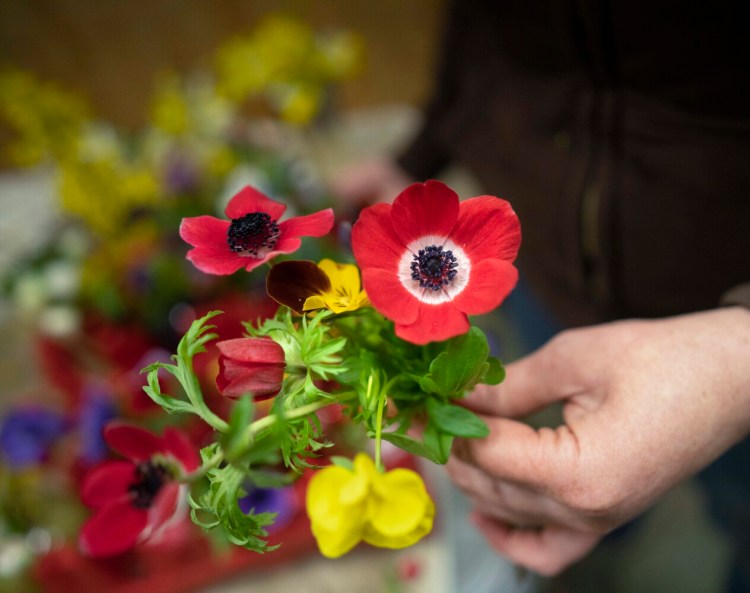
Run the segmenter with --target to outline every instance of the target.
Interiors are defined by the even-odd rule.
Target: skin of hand
[[[337,172],[329,184],[332,192],[341,202],[359,207],[379,202],[390,202],[406,187],[414,181],[390,159],[384,158],[373,158],[357,162]]]
[[[537,352],[507,366],[507,379],[499,386],[482,386],[465,399],[465,405],[480,414],[491,429],[488,438],[458,441],[448,464],[449,477],[467,494],[473,505],[472,519],[493,549],[519,564],[545,575],[554,575],[586,555],[606,533],[642,512],[677,483],[703,468],[750,432],[750,310],[734,307],[652,321],[630,320],[562,332]],[[535,429],[517,419],[556,403],[563,403],[563,423],[560,427]]]

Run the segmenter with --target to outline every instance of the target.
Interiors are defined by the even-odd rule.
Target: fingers
[[[580,532],[561,527],[551,526],[540,529],[521,529],[478,513],[474,513],[471,518],[492,548],[516,563],[547,576],[555,575],[571,564],[583,558],[598,542],[601,536],[596,534]]]
[[[535,429],[521,422],[503,418],[482,417],[490,428],[490,436],[483,439],[456,439],[453,450],[453,455],[462,461],[478,468],[493,477],[509,481],[541,491],[548,492],[556,490],[562,478],[567,475],[574,475],[579,459],[578,441],[574,432],[567,426],[561,426],[555,429],[545,428]]]
[[[451,479],[470,499],[475,510],[516,525],[534,526],[565,521],[569,514],[564,508],[546,495],[542,495],[528,488],[503,480],[493,478],[479,469],[453,457],[448,463],[446,468]]]

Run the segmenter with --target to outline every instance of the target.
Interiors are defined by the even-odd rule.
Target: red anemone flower
[[[181,238],[194,247],[186,256],[198,269],[206,273],[221,275],[231,274],[243,268],[249,271],[282,253],[287,254],[295,251],[301,246],[301,236],[321,237],[332,229],[334,218],[333,211],[329,208],[306,216],[294,217],[278,223],[287,206],[273,200],[248,185],[232,198],[225,209],[225,214],[231,220],[223,220],[207,215],[183,219],[180,228]]]
[[[376,204],[364,210],[353,228],[352,243],[354,254],[362,272],[364,286],[374,308],[395,323],[396,334],[403,339],[416,344],[440,341],[465,333],[470,327],[467,315],[483,314],[497,307],[515,286],[519,274],[513,264],[520,245],[521,235],[518,218],[508,202],[492,196],[480,196],[460,202],[456,193],[440,182],[428,181],[409,186],[395,199],[393,204]]]
[[[271,338],[259,337],[261,338],[240,338],[217,342],[216,346],[219,351],[219,365],[220,369],[216,382],[220,393],[226,397],[237,398],[244,394],[252,394],[256,400],[268,399],[278,394],[281,389],[286,364],[284,351],[281,346]]]
[[[187,438],[179,431],[167,427],[162,438],[142,428],[115,421],[105,428],[104,437],[109,446],[129,459],[104,462],[87,474],[82,485],[81,496],[84,503],[97,511],[83,526],[79,536],[79,544],[83,552],[91,556],[104,557],[119,554],[154,536],[177,514],[183,487],[175,479],[176,475],[193,471],[200,466],[199,454]]]

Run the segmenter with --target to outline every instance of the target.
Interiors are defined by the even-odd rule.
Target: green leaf
[[[415,439],[406,435],[397,433],[382,433],[382,439],[387,441],[407,452],[427,459],[438,464],[444,464],[447,460],[447,456],[443,455],[442,451],[429,446],[424,442]]]
[[[333,465],[346,469],[350,471],[354,471],[353,460],[347,457],[339,456],[331,456],[330,459]]]
[[[279,546],[269,546],[265,539],[268,535],[266,528],[274,522],[277,513],[243,513],[237,502],[239,496],[244,494],[243,485],[246,479],[245,472],[230,465],[209,471],[206,477],[208,484],[207,490],[197,497],[190,495],[188,501],[191,508],[191,518],[198,525],[207,530],[220,529],[228,540],[235,544],[260,553],[270,551]]]
[[[496,385],[502,383],[505,378],[505,369],[502,362],[498,359],[494,357],[489,357],[487,360],[489,367],[482,380],[483,383],[491,385]]]
[[[436,453],[437,459],[436,463],[445,464],[448,460],[450,454],[454,436],[440,431],[436,426],[433,421],[429,421],[423,432],[425,445]]]
[[[435,381],[429,373],[419,380],[419,384],[422,391],[429,394],[437,393],[441,392],[441,388]]]
[[[174,368],[173,365],[164,365],[161,363],[156,363],[147,367],[148,371],[147,379],[148,385],[143,387],[144,392],[156,403],[162,407],[168,414],[179,413],[195,413],[194,407],[189,403],[169,395],[162,393],[159,383],[158,374],[160,368],[165,368],[170,371]]]
[[[472,327],[466,334],[453,338],[447,342],[445,350],[436,357],[430,365],[430,377],[437,387],[439,394],[448,397],[455,397],[474,387],[481,378],[483,373],[489,352],[489,347],[484,333],[478,327]]]
[[[427,409],[429,417],[434,424],[440,431],[454,436],[468,438],[481,438],[485,437],[489,434],[489,430],[485,422],[468,409],[456,405],[443,403],[436,399],[432,398],[427,401]]]

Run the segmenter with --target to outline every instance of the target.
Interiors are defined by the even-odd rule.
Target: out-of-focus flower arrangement
[[[361,38],[346,30],[319,32],[290,15],[272,14],[258,21],[247,34],[230,39],[218,47],[208,67],[183,75],[162,73],[156,81],[147,122],[138,129],[122,129],[98,118],[82,96],[10,66],[0,69],[0,117],[14,134],[2,157],[7,163],[42,171],[53,179],[59,221],[50,233],[37,237],[35,250],[17,262],[0,278],[0,288],[15,320],[34,333],[38,360],[24,363],[44,377],[44,392],[16,395],[1,405],[0,439],[0,578],[21,590],[32,590],[27,575],[34,571],[48,590],[75,590],[115,590],[113,583],[137,578],[132,556],[116,571],[111,563],[98,572],[77,551],[78,534],[93,509],[102,522],[119,508],[116,500],[130,490],[115,480],[105,493],[90,485],[94,467],[108,484],[124,467],[114,452],[123,453],[131,470],[144,460],[105,438],[103,427],[113,420],[134,422],[158,434],[179,429],[187,441],[201,446],[212,430],[184,414],[167,415],[144,394],[141,368],[158,360],[166,361],[193,320],[216,308],[226,311],[219,324],[225,337],[241,337],[240,319],[262,319],[274,315],[278,305],[266,296],[262,278],[249,276],[211,277],[198,272],[185,258],[185,245],[176,232],[183,217],[222,212],[231,196],[248,180],[271,195],[282,195],[296,213],[326,202],[326,193],[311,164],[264,134],[270,121],[274,129],[322,127],[335,109],[337,85],[360,72],[364,55]],[[298,531],[303,483],[276,490],[248,485],[239,507],[278,513],[277,532]],[[207,403],[223,417],[231,407],[214,386],[219,351],[214,349],[195,366]],[[163,517],[134,520],[133,542],[160,529],[175,500],[185,517],[184,487],[177,498],[159,503]],[[68,578],[74,567],[94,575],[84,585]],[[169,565],[138,556],[142,573]],[[195,543],[190,535],[170,538],[206,553],[205,542]],[[307,256],[317,258],[333,245],[307,245]],[[158,379],[165,391],[176,386],[174,378],[163,372]],[[152,452],[161,458],[174,454],[174,448],[154,446]],[[192,466],[176,455],[175,464],[188,472]],[[185,563],[184,549],[173,569]],[[60,551],[51,565],[49,551]],[[181,590],[177,578],[171,590]]]

